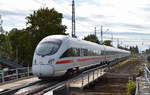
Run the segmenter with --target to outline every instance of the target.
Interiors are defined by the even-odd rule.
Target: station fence
[[[145,63],[144,68],[144,75],[145,79],[148,84],[150,90],[150,66],[147,66]],[[135,80],[137,81],[136,84],[136,90],[135,95],[140,95],[140,84],[141,80],[142,79],[138,78]],[[149,95],[148,93],[147,95]]]
[[[23,67],[25,68],[20,68],[12,69],[4,70],[0,71],[0,84],[5,83],[16,80],[22,79],[23,78],[32,76],[32,72],[31,67]]]
[[[150,66],[145,65],[145,70],[144,68],[145,74],[146,81],[149,83],[150,86]]]

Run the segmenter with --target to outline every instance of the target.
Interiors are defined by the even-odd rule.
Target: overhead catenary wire
[[[76,23],[77,28],[76,31],[77,33],[75,34],[79,35],[83,35],[81,36],[86,35],[93,34],[93,27],[98,26],[96,25],[92,25],[87,23],[85,24],[84,25],[85,21],[79,22],[78,17],[76,17],[76,21],[77,25]],[[70,22],[71,20],[71,11],[72,13],[71,9],[71,0],[70,1],[70,3],[67,4],[70,5],[70,8],[67,7],[62,5],[61,3],[59,6],[56,6],[60,8],[60,9],[64,9],[64,11],[65,9],[64,14],[67,14],[70,18]],[[135,39],[135,40],[130,39],[129,41],[125,40],[123,42],[133,43],[134,42],[146,42],[146,44],[149,40],[150,39],[146,40],[139,40]],[[114,37],[116,36],[112,34],[114,34],[116,33],[112,31],[111,34],[113,37],[113,42],[115,42],[116,44],[118,37]],[[100,33],[99,35],[100,29],[97,29],[97,34],[95,34],[99,37],[97,38],[100,38]],[[106,36],[108,37],[106,37],[104,36],[104,39],[112,39],[112,36],[111,36],[111,37]],[[38,2],[43,6],[47,5],[45,4],[47,3],[42,3]],[[84,31],[80,30],[77,29],[79,28],[83,28]],[[56,2],[56,0],[47,0],[50,1]],[[69,26],[68,29],[71,30],[71,26]],[[119,38],[119,40],[125,39],[123,38]],[[108,35],[106,34],[105,33],[104,31],[104,34],[105,35]],[[121,35],[119,33],[116,34]],[[71,31],[68,32],[71,33]],[[41,2],[43,2],[42,0]],[[65,19],[67,19],[66,17]]]
[[[92,32],[93,30],[93,26],[89,25],[88,26],[80,23],[78,22],[78,18],[76,16],[75,20],[76,18],[76,24],[77,22],[76,26],[81,26],[88,30]],[[60,5],[56,7],[59,7],[63,9],[66,9],[64,10],[68,13],[66,14],[70,14],[69,17],[70,15],[70,20],[71,22],[71,12],[73,11],[69,10],[71,9],[71,3],[67,5],[70,5],[70,9],[68,7]],[[55,0],[51,0],[54,1],[55,3]],[[68,28],[71,29],[71,27]],[[78,32],[77,30],[76,32]]]

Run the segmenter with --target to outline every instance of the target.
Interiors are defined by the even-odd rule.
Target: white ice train
[[[34,54],[32,68],[33,74],[39,77],[39,78],[50,77],[57,77],[65,75],[67,73],[73,73],[73,72],[83,68],[95,65],[100,64],[104,62],[108,62],[114,60],[118,58],[122,58],[130,55],[130,52],[112,47],[101,45],[87,41],[76,39],[78,38],[72,38],[68,36],[60,35],[52,35],[54,36],[50,36],[46,37],[42,40],[40,42],[37,46]]]

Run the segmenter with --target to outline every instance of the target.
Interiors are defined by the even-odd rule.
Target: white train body
[[[95,65],[102,63],[102,62],[115,60],[116,58],[120,58],[125,57],[130,55],[130,52],[128,51],[123,50],[110,47],[102,45],[98,45],[98,44],[87,41],[77,39],[62,35],[52,35],[54,36],[49,36],[43,39],[38,45],[35,51],[33,59],[32,70],[33,74],[39,77],[56,77],[64,75],[68,70],[79,69]]]

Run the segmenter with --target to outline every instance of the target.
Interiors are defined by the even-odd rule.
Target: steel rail
[[[27,87],[34,85],[43,81],[39,80],[37,81],[36,81],[32,83],[27,84],[18,86],[8,89],[6,89],[2,91],[0,91],[0,95],[10,95],[10,92],[12,94],[19,90],[24,88]]]

